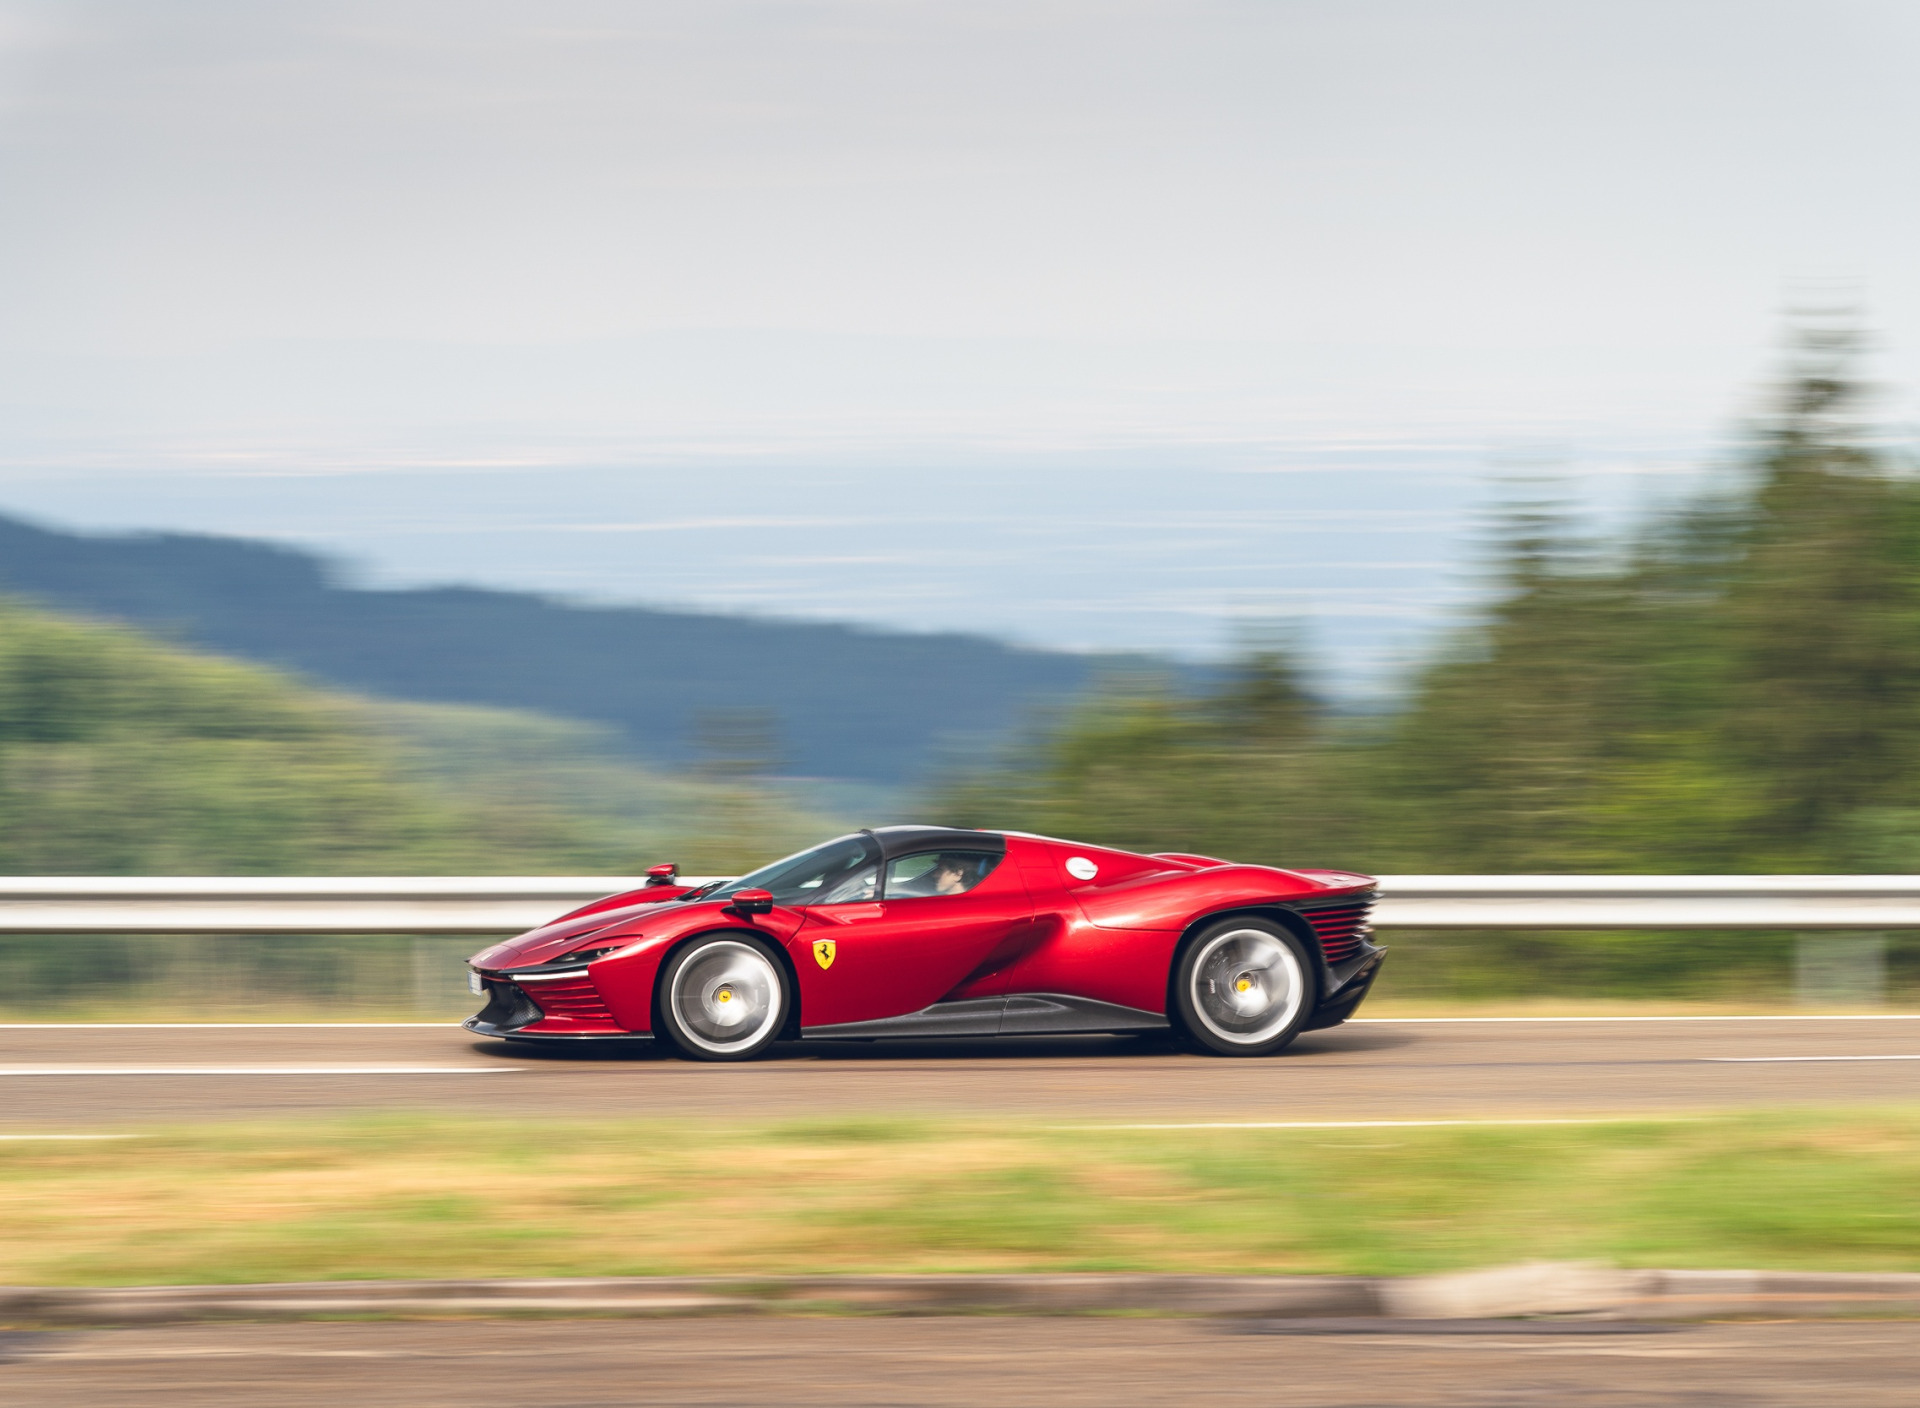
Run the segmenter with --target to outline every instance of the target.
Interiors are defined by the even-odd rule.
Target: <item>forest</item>
[[[1610,540],[1590,533],[1542,494],[1513,502],[1499,527],[1491,599],[1418,669],[1396,709],[1356,718],[1312,696],[1304,662],[1275,651],[1251,652],[1219,688],[1195,696],[1131,686],[1111,691],[1034,733],[996,767],[953,782],[945,800],[948,820],[1080,837],[1113,845],[1380,873],[1816,873],[1920,871],[1920,480],[1907,453],[1879,445],[1853,363],[1858,336],[1847,329],[1801,329],[1795,364],[1747,455],[1698,495]],[[1444,990],[1684,993],[1778,985],[1791,955],[1788,936],[1429,935],[1412,945],[1422,983]],[[1895,942],[1898,975],[1910,979],[1911,948]]]

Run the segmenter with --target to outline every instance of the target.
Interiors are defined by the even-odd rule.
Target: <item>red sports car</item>
[[[466,1028],[509,1040],[662,1039],[689,1058],[747,1060],[781,1039],[979,1036],[1172,1029],[1204,1051],[1253,1056],[1277,1053],[1301,1031],[1336,1025],[1351,1015],[1370,988],[1386,950],[1370,942],[1374,881],[1362,875],[1242,865],[1190,854],[1136,854],[1032,835],[922,826],[893,826],[843,836],[739,878],[692,888],[675,883],[673,866],[656,867],[646,888],[605,898],[472,958],[472,987],[488,1001]]]

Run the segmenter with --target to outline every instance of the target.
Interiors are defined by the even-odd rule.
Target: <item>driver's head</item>
[[[969,859],[954,855],[941,855],[931,873],[935,894],[953,894],[965,888],[971,878],[972,867]]]

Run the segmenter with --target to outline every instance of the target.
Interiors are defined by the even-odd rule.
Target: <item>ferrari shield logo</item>
[[[814,942],[812,949],[815,958],[819,966],[823,969],[830,969],[836,954],[836,942],[829,939],[822,939]]]

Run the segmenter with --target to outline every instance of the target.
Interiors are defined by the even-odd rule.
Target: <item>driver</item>
[[[959,894],[971,888],[978,878],[976,857],[958,853],[942,853],[929,869],[896,889],[890,885],[888,894],[900,897],[928,897]]]
[[[968,887],[973,878],[973,866],[969,859],[954,855],[942,855],[931,871],[932,893],[938,895],[959,893]]]

